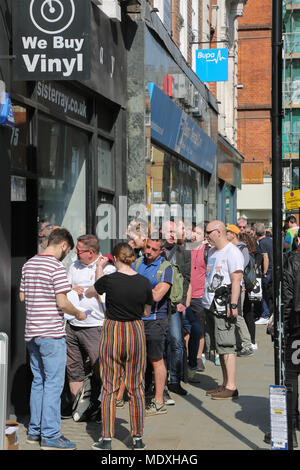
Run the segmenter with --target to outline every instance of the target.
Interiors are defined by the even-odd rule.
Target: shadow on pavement
[[[239,420],[243,422],[254,426],[260,429],[264,434],[270,430],[270,407],[268,398],[253,396],[241,395],[236,403],[241,406],[241,410],[236,413],[235,417]]]
[[[257,450],[261,447],[254,443],[238,431],[214,414],[202,407],[202,401],[190,393],[183,398],[194,406],[213,421],[222,427],[228,432],[232,434],[238,440],[246,445],[253,450]],[[246,397],[248,398],[254,399],[258,397]],[[240,398],[234,402],[239,403]]]
[[[117,417],[115,423],[115,434],[114,439],[118,440],[126,445],[127,445],[127,442],[131,442],[131,437],[130,433],[127,428],[123,426],[123,423],[127,424],[129,423],[125,420]],[[102,434],[102,424],[100,423],[98,424],[94,422],[88,422],[86,426],[86,431],[92,439],[95,442],[99,440]]]

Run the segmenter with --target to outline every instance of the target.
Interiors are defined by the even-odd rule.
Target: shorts
[[[168,328],[168,317],[163,319],[153,320],[144,320],[144,326],[146,341],[147,355],[149,359],[159,360],[164,357],[165,348],[165,344],[167,336]]]
[[[211,313],[214,317],[214,321],[215,329],[214,331],[215,335],[215,342],[216,352],[219,354],[236,354],[236,344],[235,325],[236,321],[226,319],[228,318],[218,317]]]
[[[190,306],[193,312],[195,318],[201,329],[202,335],[204,335],[205,331],[206,315],[205,310],[202,305],[202,299],[200,298],[192,298],[191,301]]]

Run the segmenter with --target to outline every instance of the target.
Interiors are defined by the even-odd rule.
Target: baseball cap
[[[108,259],[110,263],[114,263],[114,259],[112,255],[107,253],[106,255],[105,253],[105,257],[108,258]]]
[[[232,225],[228,225],[226,228],[227,231],[230,231],[238,235],[240,233],[240,229],[235,225],[231,224]]]

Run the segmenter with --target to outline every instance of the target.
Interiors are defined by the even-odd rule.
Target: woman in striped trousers
[[[126,243],[120,243],[115,248],[113,253],[117,272],[109,275],[103,276],[103,259],[98,262],[96,276],[97,280],[94,286],[88,289],[85,293],[87,297],[98,294],[106,293],[106,305],[107,311],[101,334],[100,347],[100,371],[102,382],[101,407],[102,413],[102,437],[99,442],[93,444],[92,448],[96,450],[111,450],[111,440],[115,433],[116,401],[122,378],[129,396],[129,405],[131,434],[133,438],[133,449],[144,449],[145,445],[142,440],[144,421],[145,400],[144,395],[144,378],[146,363],[146,343],[142,317],[149,316],[153,299],[151,284],[147,279],[134,271],[131,266],[135,258],[132,248]]]

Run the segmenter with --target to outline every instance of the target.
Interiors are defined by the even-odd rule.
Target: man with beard
[[[86,319],[86,314],[73,306],[68,300],[66,295],[70,288],[65,268],[61,262],[74,246],[73,238],[66,229],[56,229],[49,236],[48,245],[43,254],[37,254],[26,262],[22,269],[22,275],[20,289],[20,301],[25,302],[26,310],[25,339],[30,359],[30,364],[33,377],[30,400],[30,420],[28,431],[27,442],[32,444],[40,443],[42,449],[57,450],[63,449],[72,450],[76,448],[76,444],[71,442],[60,434],[61,420],[61,394],[64,386],[66,359],[66,344],[64,322],[64,312],[74,316],[81,321]]]

